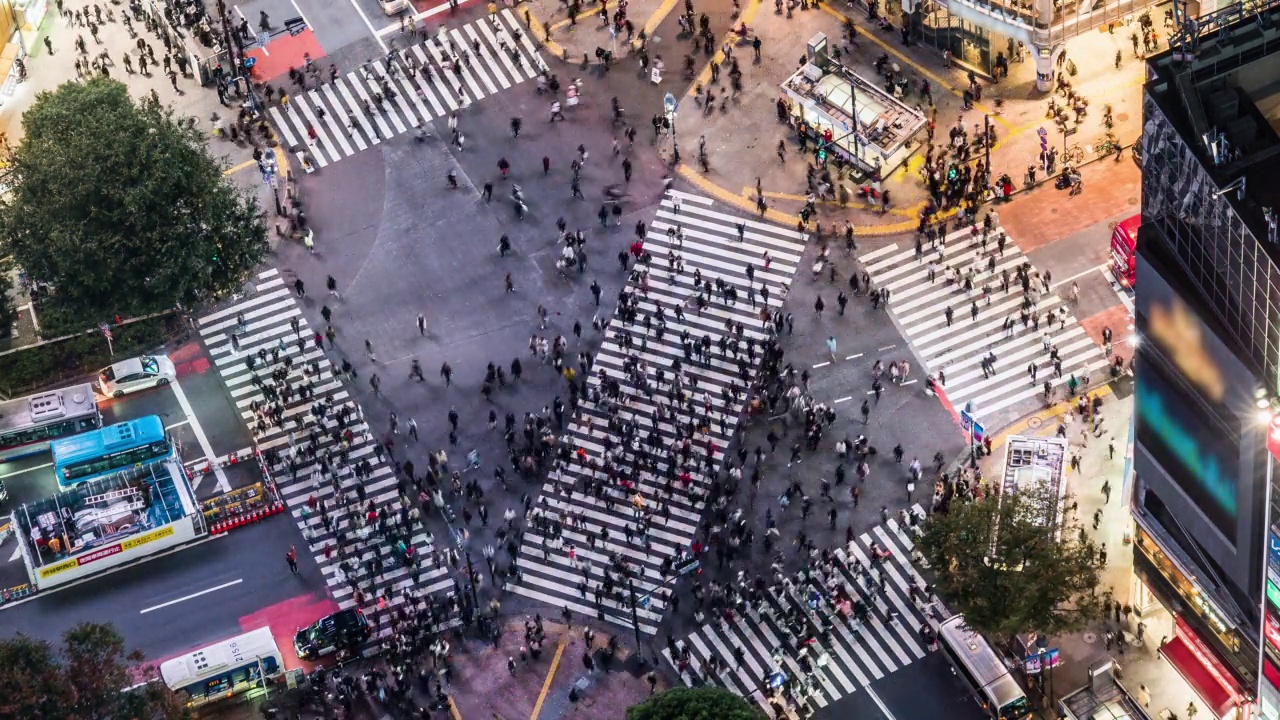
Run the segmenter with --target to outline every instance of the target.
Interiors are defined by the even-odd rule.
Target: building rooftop
[[[1171,48],[1148,59],[1147,95],[1165,115],[1211,177],[1219,192],[1258,240],[1280,259],[1280,246],[1276,242],[1275,213],[1280,212],[1280,186],[1273,179],[1280,168],[1280,0],[1268,0],[1257,7],[1258,12],[1246,11],[1237,3],[1203,17],[1170,39]]]

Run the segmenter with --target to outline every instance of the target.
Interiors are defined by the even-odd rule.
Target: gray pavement
[[[157,660],[258,627],[271,621],[278,643],[284,649],[293,630],[316,619],[333,605],[324,595],[324,584],[315,565],[299,553],[300,574],[290,575],[282,554],[296,539],[296,529],[282,515],[147,561],[138,566],[128,566],[7,606],[0,614],[0,635],[7,636],[19,632],[54,641],[66,630],[85,620],[114,623],[130,648],[140,649],[149,659]],[[182,598],[222,585],[222,589],[188,599]],[[263,548],[281,548],[280,552],[263,552]],[[0,545],[0,553],[12,545]]]

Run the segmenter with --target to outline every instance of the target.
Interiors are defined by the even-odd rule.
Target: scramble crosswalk
[[[634,357],[646,364],[646,379],[652,383],[660,372],[670,379],[675,361],[680,360],[704,408],[709,406],[711,423],[696,434],[695,447],[713,443],[716,465],[735,431],[740,407],[728,407],[721,391],[741,380],[739,367],[718,358],[706,364],[688,362],[680,336],[686,329],[694,341],[716,344],[727,336],[726,322],[741,323],[744,336],[758,345],[769,336],[761,324],[760,309],[779,310],[803,253],[805,236],[795,230],[726,214],[708,197],[671,190],[662,200],[654,221],[648,225],[644,247],[654,257],[648,276],[634,274],[627,287],[640,296],[640,314],[654,314],[661,304],[666,314],[665,332],[642,321],[626,327],[616,319],[610,322],[595,359],[590,385],[599,388],[601,367],[623,387],[622,416],[647,428],[656,400],[625,380],[627,359]],[[645,597],[636,612],[641,631],[654,635],[666,604],[658,589],[666,585],[661,563],[692,546],[704,503],[678,492],[667,498],[658,476],[645,472],[632,490],[610,485],[602,498],[573,490],[589,471],[575,464],[548,477],[536,507],[553,517],[580,520],[566,523],[559,541],[531,526],[523,538],[517,561],[520,576],[508,586],[514,593],[630,628],[630,597],[605,595],[597,607],[593,594],[606,580],[612,554],[620,554],[633,566],[635,594]],[[610,416],[604,407],[584,399],[564,434],[568,444],[596,458],[603,457]],[[738,290],[738,300],[732,305],[716,300],[699,313],[695,311],[694,270],[708,286],[720,280]],[[637,530],[638,507],[653,508],[665,502],[670,514],[653,513],[647,538]],[[669,421],[656,425],[664,448],[677,443],[678,428]],[[711,480],[697,470],[691,472],[690,486],[705,491]],[[763,284],[770,288],[767,302],[758,293]],[[590,537],[603,536],[607,529],[608,538],[595,545]],[[688,309],[682,316],[672,316],[677,305]],[[676,414],[681,426],[690,420]],[[753,284],[757,295],[746,292]],[[747,266],[754,266],[749,280]]]
[[[819,709],[923,658],[926,651],[918,630],[927,623],[909,587],[923,591],[925,584],[911,561],[915,528],[906,528],[891,518],[833,553],[840,562],[832,564],[831,586],[793,581],[767,588],[756,605],[745,612],[712,620],[661,651],[688,686],[711,681],[758,703],[773,717],[801,718],[802,714],[782,703],[771,707],[770,679],[792,678],[803,690],[797,694]],[[837,608],[838,598],[865,601],[867,613],[864,621]],[[888,550],[889,555],[873,570],[871,555]],[[918,519],[924,512],[917,504],[911,509]],[[820,628],[829,623],[831,628],[824,638]],[[709,659],[714,658],[718,671],[711,671]],[[883,591],[876,590],[877,581],[883,581]],[[814,642],[806,646],[811,632]]]
[[[1043,393],[1043,383],[1048,380],[1055,389],[1066,384],[1073,375],[1080,381],[1106,368],[1108,362],[1101,349],[1087,334],[1055,287],[1046,293],[1037,278],[1030,283],[1040,297],[1029,315],[1039,314],[1039,328],[1022,321],[1024,290],[1014,275],[1025,263],[1034,279],[1038,275],[1011,237],[1001,253],[995,241],[1002,229],[996,228],[984,249],[980,232],[975,236],[967,226],[950,234],[938,248],[925,247],[922,258],[917,258],[913,247],[902,249],[894,243],[859,257],[875,288],[890,290],[888,308],[930,374],[944,373],[946,395],[956,409],[972,402],[977,413],[986,418],[1006,410],[1015,410]],[[966,291],[962,281],[947,282],[947,267],[961,275],[973,270],[972,291]],[[1045,342],[1058,350],[1063,370],[1058,376]],[[994,372],[983,372],[982,359],[994,352]],[[1035,382],[1027,367],[1034,363],[1037,369]],[[1011,280],[1005,291],[1002,276],[1007,272]],[[976,320],[970,315],[975,301],[979,310]],[[945,313],[950,307],[954,319],[949,323]],[[928,279],[931,264],[935,270],[935,280]],[[983,299],[985,285],[990,287],[990,297]]]
[[[256,436],[259,451],[275,450],[283,459],[289,457],[292,446],[304,442],[311,430],[300,426],[312,419],[311,408],[318,402],[332,402],[334,408],[326,416],[324,432],[318,434],[319,449],[336,447],[330,432],[336,428],[334,417],[342,408],[349,408],[354,420],[347,425],[354,435],[347,449],[352,464],[366,459],[373,468],[363,488],[377,507],[399,508],[400,500],[393,468],[374,452],[375,441],[359,406],[338,377],[324,351],[314,345],[312,333],[291,288],[276,268],[259,273],[254,293],[199,319],[199,330],[208,353],[226,387],[239,416],[252,431],[258,420],[250,404],[265,401],[263,388],[254,380],[256,372],[266,380],[273,370],[285,371],[294,388],[313,380],[314,396],[304,400],[296,395],[284,403],[285,428],[271,426]],[[297,474],[290,472],[284,459],[274,470],[280,492],[305,537],[335,601],[343,608],[356,607],[352,582],[365,589],[370,604],[384,600],[388,606],[401,603],[403,591],[434,593],[455,587],[446,565],[434,566],[428,560],[434,550],[421,526],[412,537],[413,548],[422,562],[417,584],[406,567],[389,561],[378,574],[369,563],[380,548],[367,529],[361,529],[349,505],[336,500],[335,484],[322,477],[317,463],[299,454]],[[337,551],[327,558],[325,549],[335,543],[339,531],[356,543],[350,577],[341,569]],[[325,501],[332,510],[330,528],[309,507],[310,497]],[[355,480],[350,472],[340,473],[345,493],[352,492]],[[267,355],[252,371],[245,361],[250,355],[258,359],[260,350]],[[308,379],[304,374],[307,367],[319,371]],[[240,349],[233,347],[233,332]]]
[[[284,141],[310,172],[308,159],[321,168],[467,106],[476,101],[533,78],[546,67],[540,53],[509,8],[457,28],[443,27],[430,39],[393,53],[390,67],[384,57],[308,91],[290,96],[286,105],[271,107],[269,114]]]

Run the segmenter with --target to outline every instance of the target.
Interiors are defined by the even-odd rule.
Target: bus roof
[[[988,687],[1009,676],[1009,671],[984,638],[966,626],[962,615],[955,615],[940,623],[938,633],[946,638],[958,657],[983,688]]]
[[[164,426],[159,416],[150,415],[106,426],[98,430],[51,442],[50,446],[55,464],[62,463],[81,456],[95,456],[109,453],[120,449],[154,441],[164,437]]]
[[[162,680],[172,689],[176,689],[223,671],[228,667],[262,657],[279,656],[279,650],[269,627],[263,627],[211,645],[166,661],[159,668]]]
[[[91,385],[86,383],[7,401],[0,403],[0,431],[5,431],[28,427],[63,419],[87,416],[97,413],[96,398]]]

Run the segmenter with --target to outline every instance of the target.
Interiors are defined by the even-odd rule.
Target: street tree
[[[255,198],[224,178],[225,163],[212,155],[199,130],[150,97],[136,102],[122,83],[102,77],[84,83],[65,83],[55,90],[42,92],[23,116],[24,138],[11,151],[8,192],[0,201],[0,256],[10,255],[36,281],[51,284],[57,303],[74,317],[91,322],[115,315],[136,316],[223,295],[238,289],[267,253],[266,233]]]
[[[708,686],[697,688],[674,688],[650,697],[644,702],[626,709],[626,720],[765,720],[766,716],[757,706],[721,687]]]
[[[180,698],[161,683],[151,683],[129,692],[121,692],[154,675],[154,668],[144,667],[141,653],[126,651],[123,638],[112,626],[85,622],[72,628],[63,635],[61,648],[21,633],[0,641],[0,719],[19,718],[58,718],[68,720],[94,720],[104,718],[135,718],[139,720],[180,720],[190,717],[189,712]]]
[[[1007,640],[1030,631],[1051,635],[1079,631],[1103,616],[1103,598],[1099,586],[1104,565],[1096,545],[1064,510],[1072,501],[1062,500],[1048,487],[1030,484],[1002,497],[993,493],[973,502],[952,501],[947,512],[933,512],[925,522],[917,548],[937,574],[936,589],[977,633]]]

